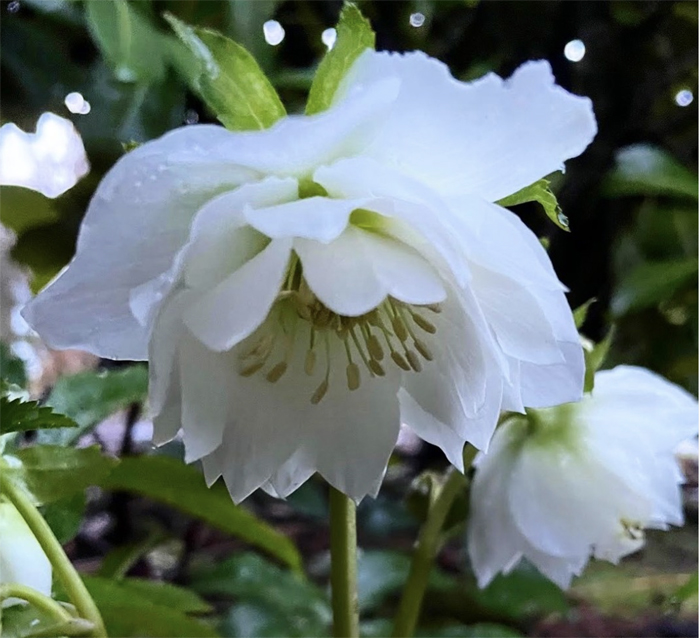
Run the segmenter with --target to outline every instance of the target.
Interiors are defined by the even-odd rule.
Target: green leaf
[[[180,57],[172,57],[175,65],[221,122],[230,130],[258,130],[267,128],[287,114],[275,90],[254,59],[243,47],[213,30],[191,27],[170,14],[165,14],[166,18],[178,36],[189,50],[191,59],[187,61]]]
[[[648,144],[636,144],[621,149],[617,155],[614,167],[603,182],[602,191],[604,195],[610,197],[633,196],[676,196],[698,200],[698,177],[682,165],[665,150]]]
[[[614,325],[610,329],[602,341],[596,344],[582,337],[585,365],[584,392],[592,392],[594,388],[594,380],[595,374],[602,366],[606,358],[612,344],[615,333]]]
[[[27,431],[52,428],[76,428],[76,423],[64,415],[56,413],[50,407],[40,406],[37,402],[31,401],[24,402],[20,399],[11,400],[6,397],[0,397],[0,435],[6,434],[10,432]]]
[[[337,34],[335,45],[325,56],[321,62],[315,76],[310,90],[305,113],[309,115],[321,112],[330,107],[338,87],[348,71],[360,55],[367,49],[373,49],[375,45],[375,35],[369,22],[362,14],[356,5],[348,2],[344,5],[336,28]]]
[[[591,298],[580,306],[574,310],[573,315],[576,328],[579,329],[582,327],[586,320],[590,306],[598,300],[595,298]]]
[[[148,387],[148,371],[144,365],[135,365],[120,370],[100,371],[87,371],[59,378],[47,401],[47,405],[73,419],[79,427],[73,430],[60,430],[40,434],[39,442],[58,445],[70,445],[100,422],[111,415],[135,403],[141,403],[146,399]]]
[[[568,218],[563,213],[554,194],[550,188],[548,179],[541,179],[531,185],[497,202],[501,206],[508,207],[534,201],[540,204],[544,210],[548,218],[556,224],[561,230],[570,231]]]
[[[683,584],[669,597],[667,605],[670,609],[679,610],[683,603],[693,598],[697,598],[699,591],[699,575],[697,571],[693,574],[691,574],[687,581]]]
[[[0,191],[0,198],[2,202],[0,209],[0,220],[4,226],[9,228],[19,235],[30,228],[43,225],[59,220],[59,214],[55,206],[54,200],[46,197],[40,193],[29,189],[17,186],[1,186]]]
[[[333,616],[326,595],[321,589],[298,574],[283,570],[255,554],[247,553],[237,555],[211,567],[201,567],[192,576],[192,587],[201,594],[234,597],[237,601],[223,625],[227,636],[326,636]]]
[[[119,466],[102,483],[103,488],[134,492],[164,503],[202,520],[261,549],[297,570],[301,569],[301,556],[291,541],[245,509],[233,504],[228,493],[222,484],[207,488],[201,473],[196,469],[175,459],[162,456],[143,456],[123,459]]]
[[[210,624],[200,619],[192,617],[188,613],[201,613],[210,611],[210,606],[193,592],[168,583],[128,578],[116,580],[94,576],[84,576],[83,579],[88,590],[100,610],[110,636],[135,637],[147,636],[155,638],[165,637],[184,638],[193,636],[202,637],[215,637],[219,635]]]
[[[88,1],[84,3],[89,30],[102,53],[113,69],[115,77],[123,83],[159,81],[164,76],[166,67],[165,50],[161,41],[166,37],[157,31],[144,16],[125,0],[101,0],[97,2]]]
[[[74,618],[67,622],[57,623],[55,618],[45,612],[30,605],[15,605],[2,610],[2,638],[55,638],[59,636],[88,636],[95,625],[81,618]]]
[[[77,449],[58,446],[35,445],[15,451],[12,455],[4,457],[9,460],[8,465],[2,469],[8,477],[28,491],[37,505],[47,504],[82,491],[90,485],[98,485],[117,463],[116,459],[103,455],[98,446]]]
[[[612,300],[611,307],[614,314],[619,316],[653,306],[671,298],[678,291],[685,286],[690,285],[697,286],[698,262],[696,257],[686,259],[662,261],[651,261],[641,264],[620,281]]]
[[[86,498],[84,492],[76,492],[76,493],[47,504],[42,509],[42,514],[60,543],[64,545],[74,538],[80,529],[84,517],[86,506]]]
[[[24,362],[13,354],[7,344],[0,342],[0,378],[5,382],[19,387],[20,388],[25,388],[27,384],[27,377]],[[0,413],[0,419],[3,417]]]

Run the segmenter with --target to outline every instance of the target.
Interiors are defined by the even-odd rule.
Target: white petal
[[[561,168],[564,161],[580,154],[593,139],[596,127],[590,100],[572,95],[555,85],[549,64],[543,61],[525,63],[506,81],[491,73],[472,83],[457,82],[444,64],[421,53],[393,54],[368,51],[359,58],[347,75],[336,99],[342,101],[346,92],[355,93],[371,89],[373,84],[390,75],[401,78],[401,88],[390,116],[366,153],[420,180],[442,193],[474,193],[490,201],[498,200]]]
[[[559,349],[551,326],[533,291],[522,284],[482,267],[474,266],[472,270],[473,277],[472,287],[488,323],[505,354],[523,361],[539,364],[564,363],[564,358]]]
[[[252,133],[237,133],[233,151],[239,162],[266,174],[306,178],[319,165],[360,153],[372,140],[389,113],[390,108],[398,93],[399,80],[386,76],[366,90],[351,96],[346,100],[319,114],[310,117],[295,115],[283,118],[269,129]]]
[[[585,364],[583,356],[583,350],[580,343],[558,342],[558,346],[565,360],[565,363],[540,365],[527,362],[520,362],[520,389],[523,404],[528,407],[539,408],[579,401],[582,397],[585,371]]]
[[[249,224],[269,237],[273,238],[300,237],[317,241],[326,244],[337,238],[347,226],[350,215],[353,210],[364,207],[368,199],[343,200],[331,199],[324,197],[311,197],[272,207],[246,210],[246,218]]]
[[[36,538],[18,511],[10,502],[0,501],[0,537],[3,541],[0,545],[0,586],[12,583],[27,586],[47,596],[51,597],[52,573],[51,564]],[[8,599],[3,602],[3,608],[20,602],[16,599]]]
[[[352,198],[369,197],[377,198],[370,205],[371,210],[400,223],[388,224],[385,229],[387,233],[413,247],[432,263],[438,266],[443,260],[448,271],[463,286],[469,278],[461,246],[454,236],[455,232],[442,212],[446,205],[437,194],[419,181],[409,178],[395,170],[367,157],[357,157],[339,160],[330,166],[319,167],[314,174],[314,180],[326,188],[331,196]]]
[[[518,562],[526,545],[513,522],[508,505],[508,494],[514,460],[509,440],[500,430],[495,437],[489,452],[479,458],[470,493],[470,511],[467,523],[467,547],[472,566],[480,587],[485,587],[499,572],[506,571]]]
[[[195,336],[210,349],[217,351],[225,351],[251,334],[263,322],[274,302],[280,289],[288,264],[291,248],[291,239],[278,239],[273,241],[260,253],[241,267],[201,298],[196,306],[189,308],[185,313],[184,321]]]
[[[232,411],[221,448],[216,453],[216,469],[211,469],[211,476],[220,471],[234,500],[240,501],[257,488],[270,482],[277,493],[286,496],[316,471],[339,490],[357,500],[374,490],[384,471],[399,431],[398,389],[399,375],[394,369],[387,370],[387,377],[371,379],[363,369],[360,389],[348,391],[345,374],[346,352],[336,338],[331,344],[331,363],[328,392],[316,406],[310,400],[325,376],[325,356],[322,342],[317,346],[319,361],[313,376],[304,372],[305,345],[296,344],[286,373],[275,383],[269,383],[261,373],[248,378],[240,377],[230,386]],[[284,346],[270,356],[270,366],[285,356]]]
[[[294,200],[298,195],[298,183],[292,178],[282,179],[272,177],[253,184],[246,184],[235,190],[214,198],[199,210],[193,222],[188,244],[184,250],[185,279],[188,286],[196,288],[209,288],[221,281],[263,249],[266,243],[265,238],[252,229],[246,227],[247,222],[244,211],[247,207],[260,208]]]
[[[221,445],[223,433],[229,414],[229,389],[235,381],[236,370],[231,366],[230,359],[224,355],[210,351],[190,335],[186,334],[180,343],[179,370],[180,374],[182,412],[181,416],[185,451],[185,461],[189,463],[210,454]]]
[[[294,247],[302,262],[305,277],[311,289],[326,306],[339,314],[347,316],[358,316],[375,308],[389,295],[407,303],[428,304],[442,301],[446,294],[439,277],[430,264],[409,247],[389,238],[384,238],[350,225],[333,243],[325,244],[310,240],[301,239],[295,240]]]
[[[84,349],[106,358],[146,360],[147,328],[139,324],[130,309],[129,298],[131,290],[165,272],[186,240],[194,213],[211,197],[254,177],[255,173],[240,167],[231,159],[230,146],[235,136],[221,127],[202,125],[175,130],[128,153],[120,159],[101,182],[90,204],[79,234],[76,256],[64,272],[25,308],[23,316],[51,347]]]

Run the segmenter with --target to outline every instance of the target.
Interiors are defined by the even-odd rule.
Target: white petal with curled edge
[[[207,201],[217,194],[255,177],[256,173],[237,164],[230,156],[235,135],[218,126],[201,125],[175,130],[126,154],[118,161],[101,182],[91,202],[80,230],[76,255],[66,270],[23,309],[23,316],[51,347],[84,349],[104,358],[143,360],[147,357],[147,328],[137,321],[130,309],[130,291],[169,269],[176,254],[186,242],[194,213]]]
[[[13,583],[29,587],[46,596],[51,596],[52,574],[52,568],[50,562],[36,538],[14,505],[5,501],[0,501],[0,562],[0,585]],[[2,606],[7,607],[20,602],[17,598],[10,598],[3,601]]]
[[[413,249],[396,241],[355,227],[349,226],[338,238],[328,244],[302,239],[295,240],[294,247],[303,264],[305,278],[314,294],[331,310],[345,316],[358,316],[376,308],[389,294],[406,303],[427,304],[442,302],[446,295],[441,279],[430,264]]]
[[[573,95],[556,85],[549,64],[545,61],[525,63],[506,81],[491,73],[469,84],[454,79],[444,64],[420,52],[401,54],[367,51],[358,58],[341,85],[335,100],[341,104],[346,97],[367,90],[387,76],[400,77],[401,87],[390,115],[365,154],[393,166],[444,194],[472,193],[491,201],[496,201],[561,168],[564,161],[579,155],[592,140],[597,130],[590,100]]]
[[[325,187],[332,197],[377,197],[370,205],[371,210],[400,223],[385,228],[389,234],[413,247],[438,267],[442,260],[451,274],[461,285],[465,285],[469,278],[461,246],[456,240],[454,230],[441,212],[446,206],[437,194],[419,181],[409,178],[392,168],[366,157],[354,157],[340,160],[329,166],[323,166],[315,171],[313,180]]]
[[[311,239],[326,244],[337,238],[347,226],[352,210],[364,207],[367,199],[341,200],[322,197],[311,197],[266,208],[246,209],[246,218],[249,224],[260,232],[272,238],[297,237]]]
[[[200,298],[196,306],[191,307],[185,312],[184,321],[193,334],[204,344],[212,350],[221,352],[227,350],[247,337],[264,321],[278,294],[288,265],[292,242],[290,239],[278,239],[272,241],[265,249]]]

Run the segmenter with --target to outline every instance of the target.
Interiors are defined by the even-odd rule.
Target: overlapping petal
[[[525,187],[550,173],[561,169],[564,161],[580,154],[593,139],[597,129],[590,100],[572,95],[556,85],[549,64],[545,61],[524,63],[507,81],[491,73],[472,83],[458,82],[444,64],[419,52],[401,54],[367,51],[358,59],[341,86],[336,100],[342,102],[345,97],[370,88],[385,77],[397,77],[401,80],[400,90],[387,120],[364,154],[398,169],[446,195],[470,193],[491,201],[496,201]]]

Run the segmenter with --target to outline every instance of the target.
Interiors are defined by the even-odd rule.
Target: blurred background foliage
[[[559,85],[593,100],[600,132],[585,154],[552,182],[572,232],[558,230],[532,203],[513,209],[539,236],[547,238],[554,266],[569,289],[572,308],[594,298],[582,331],[595,342],[614,331],[607,367],[621,362],[646,366],[698,393],[698,101],[698,3],[689,1],[530,1],[461,0],[367,1],[358,2],[377,34],[377,48],[400,51],[419,49],[446,62],[456,77],[469,80],[492,70],[506,77],[526,59],[549,59]],[[50,406],[74,420],[78,428],[44,430],[34,439],[45,446],[62,446],[68,466],[55,470],[42,502],[46,516],[81,568],[92,574],[87,581],[114,636],[320,636],[328,633],[326,496],[320,484],[310,482],[284,503],[257,494],[243,507],[232,506],[222,489],[205,490],[197,470],[180,464],[181,451],[175,443],[155,455],[131,456],[147,450],[146,438],[137,436],[146,384],[145,369],[101,362],[98,368],[55,379],[34,390]],[[48,110],[72,120],[84,140],[92,171],[57,200],[20,187],[0,187],[0,220],[18,236],[11,255],[28,269],[36,292],[71,259],[81,217],[99,180],[130,144],[150,140],[177,126],[216,121],[188,86],[186,55],[162,15],[167,11],[190,24],[215,28],[247,47],[267,73],[291,112],[301,111],[315,70],[343,3],[335,0],[86,0],[14,0],[1,3],[0,119],[32,132],[40,114]],[[610,635],[696,635],[697,575],[687,579],[697,561],[697,479],[687,488],[689,528],[671,535],[652,534],[648,547],[616,570],[594,565],[566,596],[526,566],[480,593],[469,574],[459,532],[466,505],[454,512],[449,543],[431,584],[421,630],[425,636]],[[425,445],[394,458],[380,497],[360,507],[360,604],[366,636],[383,636],[390,631],[389,619],[408,568],[408,553],[426,503],[425,482],[405,494],[412,478],[422,469],[445,467],[440,453]],[[71,447],[85,440],[100,443],[110,454],[129,458],[111,470],[93,454]],[[26,386],[17,358],[5,347],[2,352],[3,376]],[[7,635],[30,636],[26,612],[13,611],[4,628]],[[65,95],[76,90],[92,105],[89,114],[72,114],[64,104]],[[118,434],[105,441],[104,421],[110,416]]]

